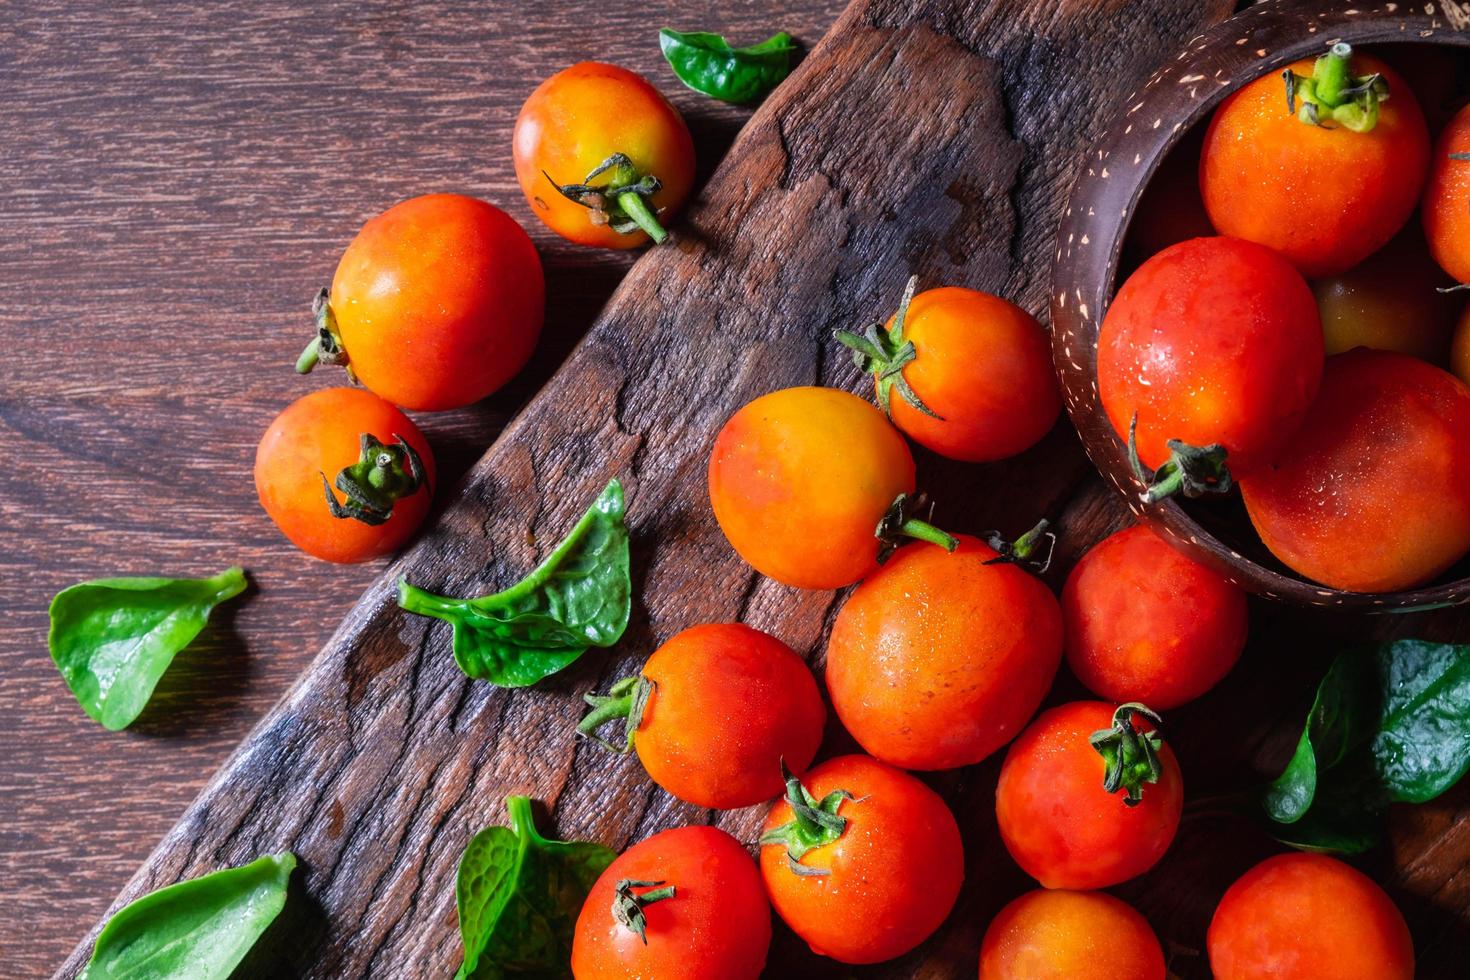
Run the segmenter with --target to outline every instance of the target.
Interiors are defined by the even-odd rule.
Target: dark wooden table
[[[394,202],[427,191],[463,191],[498,203],[523,223],[541,248],[548,281],[547,329],[534,363],[503,393],[466,411],[421,417],[450,486],[564,358],[636,256],[568,246],[533,220],[514,181],[509,148],[514,115],[541,78],[579,59],[610,60],[645,74],[687,115],[706,176],[749,113],[684,90],[661,60],[658,27],[718,30],[745,44],[783,29],[814,43],[844,6],[842,0],[737,0],[710,6],[651,0],[630,5],[560,0],[537,4],[368,0],[307,6],[282,0],[245,4],[33,0],[0,5],[0,427],[8,458],[0,474],[0,888],[13,925],[0,940],[0,977],[47,975],[88,928],[241,738],[314,656],[381,564],[336,568],[301,555],[280,536],[258,507],[250,474],[256,440],[277,410],[323,381],[296,377],[289,366],[309,331],[309,300],[363,220]],[[82,714],[45,652],[46,606],[53,593],[79,579],[116,574],[205,574],[238,562],[255,584],[170,670],[145,715],[124,734],[107,733]]]

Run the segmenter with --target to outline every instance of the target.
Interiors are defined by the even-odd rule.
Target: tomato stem
[[[382,525],[391,517],[396,502],[417,492],[428,485],[426,471],[418,452],[401,436],[395,435],[395,445],[384,444],[370,433],[362,433],[360,440],[360,458],[357,462],[339,471],[333,484],[328,482],[325,473],[320,474],[326,503],[332,515],[339,519],[352,518],[370,526]],[[346,496],[346,502],[339,501],[332,489],[333,485]]]
[[[1123,802],[1132,808],[1142,801],[1143,784],[1156,784],[1163,773],[1158,753],[1163,744],[1158,729],[1163,724],[1160,716],[1141,703],[1131,702],[1118,706],[1113,717],[1113,727],[1093,732],[1088,742],[1105,759],[1104,790],[1111,794],[1123,790],[1126,794]],[[1146,734],[1134,728],[1134,718],[1142,718],[1152,726]]]
[[[920,412],[942,422],[942,417],[927,406],[912,388],[902,373],[904,368],[917,357],[914,343],[904,337],[904,329],[909,309],[919,278],[915,275],[908,280],[891,329],[886,331],[880,323],[871,323],[860,333],[840,329],[833,332],[835,339],[853,351],[855,362],[862,372],[876,375],[877,401],[885,413],[891,417],[891,394],[895,387],[907,403]]]
[[[668,885],[662,880],[653,881],[622,879],[615,884],[615,895],[612,907],[612,914],[616,922],[638,935],[647,946],[647,922],[643,910],[646,906],[674,897],[676,893],[676,886]],[[640,893],[633,893],[632,888],[646,888],[651,890]]]
[[[641,676],[632,676],[620,680],[611,686],[607,696],[584,695],[584,701],[593,708],[577,726],[577,735],[590,738],[608,750],[622,754],[628,753],[633,747],[635,735],[642,723],[649,699],[656,688],[656,683]],[[625,719],[624,731],[625,741],[621,747],[609,742],[596,734],[597,730],[605,724],[618,718]]]
[[[880,564],[884,563],[906,539],[922,540],[944,548],[947,552],[953,552],[958,545],[958,539],[929,522],[912,516],[924,508],[928,502],[925,494],[911,495],[902,492],[895,499],[878,523],[874,533],[880,543],[877,559]]]
[[[784,846],[790,870],[795,874],[806,877],[828,875],[829,871],[801,864],[801,858],[810,851],[834,842],[840,838],[847,827],[848,819],[839,813],[842,803],[850,801],[857,802],[857,798],[849,791],[842,789],[832,791],[820,800],[816,799],[786,767],[783,758],[781,769],[786,788],[785,797],[793,812],[792,820],[762,835],[758,842],[759,846]]]
[[[1015,541],[1008,541],[998,530],[987,533],[987,543],[999,554],[986,562],[986,565],[1012,563],[1025,566],[1038,574],[1045,574],[1049,569],[1055,550],[1057,535],[1050,530],[1050,521],[1044,518]],[[1035,557],[1044,542],[1046,547],[1044,557]]]
[[[581,184],[560,184],[546,172],[542,173],[563,197],[588,208],[593,224],[605,224],[624,235],[641,229],[657,244],[666,240],[668,233],[658,221],[647,199],[663,187],[657,175],[640,173],[628,155],[618,152],[612,154],[586,175]],[[593,180],[607,174],[605,182],[593,184]]]
[[[295,370],[301,374],[310,373],[318,364],[341,365],[346,369],[350,382],[356,383],[357,379],[351,367],[345,347],[342,343],[334,312],[329,301],[329,290],[323,286],[314,298],[312,308],[316,333],[295,361]]]
[[[1128,456],[1131,469],[1144,488],[1142,499],[1145,504],[1152,504],[1181,492],[1188,499],[1208,494],[1226,494],[1234,487],[1234,479],[1226,464],[1229,451],[1220,443],[1197,447],[1176,439],[1167,440],[1170,456],[1159,468],[1151,472],[1144,466],[1138,453],[1136,432],[1138,420],[1136,412],[1129,425]]]
[[[1333,122],[1353,132],[1364,133],[1372,130],[1377,124],[1380,104],[1389,98],[1389,84],[1377,73],[1365,76],[1352,76],[1351,69],[1352,46],[1344,42],[1336,42],[1327,53],[1315,60],[1312,76],[1297,75],[1289,67],[1283,72],[1288,110],[1304,123],[1321,127]]]

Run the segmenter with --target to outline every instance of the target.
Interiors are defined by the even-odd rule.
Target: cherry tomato
[[[1153,479],[1155,499],[1180,490],[1189,494],[1229,488],[1228,474],[1241,475],[1269,459],[1302,420],[1318,389],[1323,363],[1323,335],[1311,289],[1291,265],[1265,247],[1234,238],[1198,238],[1169,247],[1148,260],[1120,287],[1099,329],[1098,378],[1100,399],[1118,435],[1126,441],[1135,417],[1137,453],[1143,465],[1160,472]],[[1216,443],[1226,452],[1210,451]]]
[[[1018,897],[1002,909],[987,929],[980,954],[979,980],[1165,980],[1166,966],[1160,943],[1146,919],[1128,904],[1103,892],[1037,889]]]
[[[1039,441],[1051,428],[1061,408],[1046,332],[1032,316],[1008,301],[986,293],[958,287],[945,287],[912,294],[917,277],[911,279],[899,309],[883,328],[873,327],[863,336],[840,330],[837,338],[856,351],[861,369],[874,374],[878,401],[897,426],[917,442],[951,459],[987,462],[1015,455]]]
[[[1470,105],[1455,114],[1440,135],[1432,155],[1422,203],[1422,222],[1431,253],[1445,272],[1461,283],[1470,282],[1470,159],[1464,155],[1470,154]]]
[[[1350,271],[1312,283],[1323,326],[1326,354],[1333,355],[1359,347],[1403,352],[1440,365],[1446,361],[1459,302],[1456,297],[1437,291],[1450,283],[1430,257],[1417,230],[1402,235]]]
[[[1447,372],[1414,358],[1390,352],[1358,350],[1329,359],[1321,394],[1303,425],[1273,464],[1252,473],[1241,484],[1246,508],[1261,539],[1276,557],[1300,574],[1334,588],[1363,592],[1399,591],[1428,582],[1470,551],[1470,389]]]
[[[627,849],[596,880],[576,921],[570,965],[576,980],[634,980],[654,977],[675,980],[756,980],[764,967],[772,932],[770,907],[757,869],[744,847],[727,833],[707,825],[667,829]]]
[[[1379,60],[1352,52],[1348,45],[1339,42],[1323,58],[1302,60],[1290,66],[1293,95],[1279,73],[1265,75],[1228,97],[1216,111],[1207,130],[1200,165],[1201,192],[1212,224],[1219,233],[1271,246],[1309,276],[1333,275],[1352,267],[1388,242],[1411,217],[1423,185],[1429,158],[1429,133],[1410,86]],[[1342,92],[1378,74],[1370,92],[1354,97]]]
[[[1217,980],[1317,980],[1328,975],[1334,980],[1410,980],[1414,975],[1414,955],[1411,937],[1404,918],[1384,891],[1366,876],[1339,860],[1321,854],[1293,853],[1271,857],[1252,868],[1226,891],[1207,931],[1210,966]]]
[[[934,932],[952,910],[963,880],[963,848],[955,819],[943,800],[915,777],[865,756],[853,755],[834,758],[812,769],[803,785],[791,779],[787,798],[775,804],[766,819],[759,864],[771,901],[779,915],[816,953],[850,964],[878,963],[908,952]],[[813,809],[833,818],[840,829],[829,829],[833,821],[812,819]]]
[[[666,236],[659,219],[667,220],[682,208],[693,186],[695,166],[693,140],[680,114],[647,80],[635,73],[608,63],[580,62],[548,78],[528,97],[517,118],[513,138],[513,157],[518,181],[529,205],[541,221],[562,237],[583,245],[627,249]]]
[[[867,752],[890,764],[913,769],[947,769],[979,762],[1009,741],[1035,713],[1053,680],[1062,652],[1062,616],[1056,599],[1041,581],[1014,564],[986,564],[999,556],[996,551],[972,537],[962,536],[953,555],[924,542],[906,546],[855,588],[834,622],[827,652],[826,679],[833,706],[845,726]]]
[[[1003,842],[1020,867],[1047,888],[1092,889],[1112,886],[1148,871],[1163,856],[1175,836],[1181,816],[1183,796],[1182,777],[1171,749],[1158,738],[1156,715],[1151,719],[1139,705],[1114,706],[1104,702],[1073,702],[1044,711],[1013,743],[1004,760],[995,794],[998,823]],[[1097,747],[1089,742],[1093,735],[1102,740]]]
[[[1164,711],[1198,697],[1224,677],[1238,660],[1247,639],[1248,615],[1245,593],[1213,570],[1186,557],[1146,527],[1141,525],[1123,529],[1100,542],[1084,555],[1069,575],[1062,596],[1066,660],[1075,675],[1092,693],[1114,702],[1139,701]]]
[[[431,449],[419,430],[401,411],[371,392],[353,388],[329,388],[303,396],[278,415],[261,438],[253,471],[260,503],[277,526],[300,549],[316,557],[338,563],[358,563],[396,551],[413,536],[430,509],[435,469]]]
[[[1450,358],[1450,370],[1464,383],[1470,386],[1470,306],[1466,306],[1457,319],[1452,339]]]
[[[904,505],[913,503],[915,465],[905,441],[876,407],[847,392],[822,387],[796,387],[773,392],[753,400],[734,414],[716,437],[708,472],[709,493],[717,521],[735,551],[760,572],[784,584],[811,589],[834,589],[853,583],[877,567],[880,544],[895,542],[898,535],[918,536],[952,547],[952,538],[909,515]]]
[[[822,739],[826,713],[815,680],[803,660],[780,640],[744,625],[731,623],[694,626],[673,636],[650,657],[639,676],[615,684],[610,697],[589,699],[596,706],[578,729],[589,735],[610,718],[626,717],[630,741],[653,781],[677,798],[704,807],[729,810],[768,801],[783,792],[782,761],[800,774],[809,766]]]

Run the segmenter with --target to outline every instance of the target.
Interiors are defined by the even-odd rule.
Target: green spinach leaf
[[[577,916],[595,880],[616,857],[613,851],[598,843],[548,841],[535,830],[529,798],[514,795],[506,800],[512,826],[486,828],[470,840],[458,867],[456,895],[465,958],[455,980],[490,980],[512,975],[554,978],[568,977],[572,936]]]
[[[82,974],[82,980],[226,980],[285,905],[288,881],[297,859],[289,852],[261,857],[245,866],[227,869],[173,884],[135,900],[115,914],[99,934],[92,957]]]
[[[235,566],[207,579],[117,578],[88,581],[63,590],[51,601],[48,643],[53,661],[86,713],[111,731],[123,729],[139,716],[174,656],[189,644],[202,629],[215,606],[241,593],[247,585],[243,570]]]
[[[1288,767],[1260,793],[1259,802],[1276,836],[1284,842],[1305,849],[1358,853],[1373,846],[1378,840],[1382,814],[1394,802],[1424,803],[1450,788],[1470,767],[1470,646],[1399,640],[1368,649],[1345,652],[1336,659],[1320,685],[1305,728]]]
[[[704,32],[679,32],[665,28],[660,31],[660,47],[676,76],[690,89],[723,101],[737,103],[752,102],[768,93],[788,75],[797,46],[789,34],[781,32],[758,44],[734,49],[721,35]]]
[[[624,521],[624,499],[620,483],[613,479],[561,543],[529,576],[510,588],[496,594],[470,599],[439,596],[402,581],[399,586],[399,604],[410,612],[439,618],[453,625],[453,650],[456,662],[466,675],[504,687],[526,687],[571,664],[591,646],[606,647],[615,643],[626,629],[631,609],[628,533]]]

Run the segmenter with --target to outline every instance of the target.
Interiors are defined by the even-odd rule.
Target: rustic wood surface
[[[252,957],[250,976],[445,976],[458,962],[452,871],[470,833],[502,818],[501,797],[523,791],[548,802],[547,830],[620,846],[666,824],[710,820],[749,838],[760,812],[713,814],[671,801],[627,759],[611,759],[571,736],[581,694],[631,670],[657,641],[694,621],[741,618],[819,656],[837,596],[793,591],[759,579],[729,553],[706,506],[702,469],[713,432],[738,402],[775,386],[819,380],[859,389],[862,380],[828,340],[830,329],[886,311],[908,273],[1000,291],[1041,312],[1057,212],[1085,145],[1126,89],[1224,8],[1169,0],[1141,15],[1110,3],[921,4],[860,0],[791,81],[758,112],[671,246],[643,259],[557,376],[500,439],[424,541],[375,581],[286,700],[269,714],[118,897],[287,846],[303,859],[288,910]],[[0,19],[8,146],[0,160],[0,205],[22,233],[4,237],[0,325],[8,341],[0,414],[15,450],[4,478],[5,719],[3,893],[20,921],[0,947],[5,976],[40,974],[82,939],[61,974],[73,975],[111,894],[243,730],[301,669],[374,569],[325,569],[289,552],[255,508],[245,475],[256,435],[279,405],[310,386],[279,368],[298,346],[303,302],[362,218],[385,203],[431,187],[470,189],[523,214],[503,151],[520,94],[562,62],[597,53],[660,77],[656,51],[610,38],[609,17],[553,7],[528,26],[426,5],[306,16],[269,3],[251,13],[119,8],[77,17],[43,3]],[[614,473],[628,485],[639,603],[627,639],[533,691],[512,694],[464,680],[449,660],[447,628],[398,614],[389,592],[398,573],[447,591],[491,587],[519,576]],[[77,577],[164,567],[204,572],[240,560],[261,587],[173,669],[162,698],[127,736],[106,735],[80,715],[44,655],[44,599]],[[1364,621],[1257,606],[1247,662],[1216,691],[1169,720],[1193,792],[1234,787],[1285,758],[1314,681],[1337,643],[1373,629],[1441,638],[1470,635],[1456,616]],[[1064,428],[1016,462],[980,467],[919,460],[946,523],[961,530],[1019,529],[1046,513],[1071,529],[1053,582],[1087,544],[1125,520]],[[1395,816],[1392,841],[1366,861],[1407,910],[1427,977],[1454,975],[1467,942],[1470,790]],[[1154,874],[1118,890],[1151,917],[1183,977],[1203,976],[1202,928],[1224,885],[1271,846],[1246,825],[1200,815]],[[910,956],[861,976],[968,976],[988,916],[1025,884],[993,834],[993,762],[929,780],[951,800],[966,836],[968,888],[945,930]],[[535,369],[503,397],[428,426],[449,466],[464,469],[580,333],[625,266],[561,248],[546,238],[553,323]],[[701,132],[706,163],[743,116],[677,94]],[[780,930],[771,975],[852,975],[815,958]],[[773,16],[741,6],[723,12],[741,38],[762,35]],[[835,11],[829,6],[783,17],[810,39]],[[851,746],[834,730],[823,755]],[[1080,693],[1064,675],[1054,697]]]

